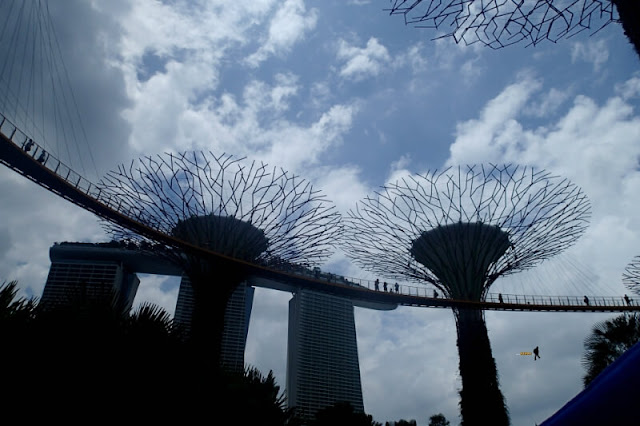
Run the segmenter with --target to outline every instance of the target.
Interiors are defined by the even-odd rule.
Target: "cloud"
[[[640,131],[640,117],[622,96],[614,96],[601,103],[583,95],[576,96],[567,111],[555,121],[539,127],[528,127],[520,118],[530,105],[541,101],[548,93],[534,97],[541,88],[541,81],[526,79],[508,86],[485,106],[478,118],[459,123],[456,128],[456,138],[451,147],[447,165],[486,162],[523,164],[546,170],[571,180],[583,189],[592,202],[592,216],[591,225],[584,237],[578,241],[576,249],[584,263],[599,271],[602,288],[611,288],[611,283],[617,283],[617,289],[621,291],[620,276],[626,263],[630,261],[624,254],[638,251],[635,242],[640,234],[640,221],[635,213],[640,207],[636,195],[640,189],[640,173],[638,166],[640,147],[637,142]],[[635,77],[618,87],[633,86]],[[607,253],[600,253],[600,247],[610,247]]]
[[[541,82],[525,75],[519,82],[509,85],[497,96],[486,104],[482,110],[478,119],[473,119],[456,124],[456,140],[450,147],[450,157],[446,165],[450,165],[471,162],[486,162],[500,156],[502,152],[511,148],[513,143],[511,137],[513,132],[519,132],[520,124],[515,120],[531,97],[541,86]]]
[[[268,35],[263,45],[254,53],[245,60],[252,67],[256,67],[270,56],[289,51],[295,43],[303,39],[306,33],[314,29],[316,25],[318,16],[316,8],[307,11],[303,0],[286,0],[278,9],[271,20],[268,31]]]
[[[156,275],[138,274],[140,280],[140,284],[134,300],[133,309],[144,303],[150,303],[162,307],[170,316],[174,315],[178,294],[180,281],[180,277],[172,277]]]
[[[313,170],[312,175],[308,177],[317,183],[318,188],[322,188],[324,194],[330,194],[330,198],[340,212],[345,212],[354,207],[356,201],[365,197],[371,192],[371,188],[362,181],[360,168],[352,165],[346,165],[339,167],[319,167]]]
[[[592,63],[594,72],[598,72],[603,64],[607,62],[609,57],[609,50],[606,41],[603,39],[598,39],[597,41],[589,40],[585,43],[581,42],[576,42],[572,45],[571,52],[571,56],[572,62],[581,61]]]
[[[350,130],[353,119],[359,110],[357,104],[340,104],[330,105],[313,119],[306,123],[290,121],[286,115],[290,108],[290,103],[297,97],[298,91],[297,79],[292,75],[275,75],[273,85],[257,80],[250,81],[245,87],[241,99],[227,93],[200,105],[187,107],[174,113],[175,119],[168,123],[169,129],[150,129],[145,133],[140,129],[144,142],[144,149],[157,149],[159,137],[167,141],[170,149],[181,151],[193,149],[201,149],[230,153],[268,162],[295,172],[306,165],[315,164],[323,153],[342,141],[343,136]]]
[[[563,90],[553,88],[542,95],[539,101],[533,102],[530,105],[524,112],[527,115],[539,118],[546,117],[556,112],[560,106],[564,104],[565,101],[569,99],[570,95],[571,89]]]
[[[631,78],[623,83],[619,84],[615,86],[615,92],[621,97],[626,100],[634,98],[640,96],[640,75],[637,74]]]
[[[103,232],[96,217],[92,214],[47,191],[29,180],[9,169],[2,167],[0,171],[0,187],[2,187],[2,222],[0,226],[0,237],[7,238],[0,245],[11,244],[11,248],[0,259],[0,282],[5,281],[18,280],[20,290],[29,295],[40,297],[46,280],[50,263],[48,256],[53,241],[82,241],[91,242],[103,240]]]
[[[380,74],[386,65],[391,61],[391,57],[386,47],[381,44],[375,37],[371,37],[364,48],[357,47],[350,44],[344,40],[340,40],[338,45],[337,58],[345,63],[340,69],[339,74],[343,77],[357,81]]]

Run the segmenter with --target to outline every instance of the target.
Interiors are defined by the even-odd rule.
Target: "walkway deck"
[[[498,294],[488,294],[486,301],[480,302],[447,299],[433,296],[433,287],[400,285],[397,290],[390,283],[387,291],[376,290],[374,282],[355,278],[349,278],[329,273],[320,273],[302,268],[294,270],[283,270],[250,263],[197,247],[156,231],[133,219],[117,200],[106,197],[95,184],[91,183],[30,139],[0,113],[0,162],[20,174],[55,194],[104,219],[118,224],[132,231],[156,241],[205,257],[214,258],[218,261],[229,264],[241,264],[254,278],[255,284],[275,288],[286,286],[293,288],[305,288],[346,297],[363,302],[390,305],[448,308],[471,308],[487,310],[520,311],[595,312],[621,312],[640,311],[640,306],[635,301],[628,304],[621,298],[590,296],[588,306],[580,296],[534,296],[503,294],[501,303]]]

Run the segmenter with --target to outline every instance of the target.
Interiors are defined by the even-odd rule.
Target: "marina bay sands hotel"
[[[293,293],[289,306],[286,388],[288,406],[297,408],[304,417],[311,417],[319,410],[338,402],[350,402],[356,411],[364,412],[354,316],[354,306],[382,310],[396,309],[397,305],[365,302],[302,288],[258,277],[252,277],[236,289],[226,309],[221,361],[226,368],[240,371],[244,370],[244,354],[255,287],[269,288]],[[175,322],[188,330],[193,306],[192,291],[189,281],[178,268],[163,259],[124,247],[118,243],[93,244],[85,243],[56,243],[50,249],[51,266],[40,303],[55,303],[63,298],[69,286],[83,284],[90,291],[103,294],[116,289],[123,307],[131,308],[140,282],[137,273],[182,276],[174,317]]]

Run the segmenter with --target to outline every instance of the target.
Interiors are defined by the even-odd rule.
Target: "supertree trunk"
[[[480,165],[453,168],[420,175],[411,175],[386,186],[372,197],[365,198],[346,216],[343,244],[349,257],[368,271],[395,279],[402,278],[435,286],[449,299],[482,302],[490,287],[499,277],[527,269],[569,247],[584,232],[590,212],[589,202],[581,190],[569,181],[551,175],[547,172],[514,166]],[[509,425],[508,411],[498,385],[496,364],[493,358],[482,311],[453,309],[457,324],[457,341],[462,382],[461,399],[461,412],[464,425]]]
[[[508,410],[499,387],[498,374],[493,356],[482,310],[464,309],[454,309],[457,326],[457,342],[459,357],[459,367],[462,380],[461,399],[460,403],[463,426],[487,425],[500,426],[509,424]]]
[[[188,342],[199,365],[216,370],[220,366],[222,339],[224,328],[225,312],[227,303],[231,295],[238,285],[243,282],[246,277],[239,271],[228,271],[224,267],[218,268],[212,265],[211,267],[191,271],[187,274],[192,286],[194,297],[194,304],[191,322],[191,327]]]
[[[640,58],[640,3],[636,0],[612,0],[612,3],[616,6],[624,32],[630,42],[634,47],[635,51]]]
[[[313,267],[330,255],[334,243],[341,233],[340,216],[332,205],[308,182],[279,168],[235,158],[229,154],[216,155],[205,152],[186,152],[141,158],[108,173],[99,184],[99,191],[108,204],[117,206],[120,212],[167,238],[138,234],[115,223],[105,223],[106,230],[117,240],[123,240],[161,255],[178,266],[191,281],[194,298],[194,307],[189,338],[197,363],[215,371],[219,365],[226,306],[231,294],[247,277],[247,269],[239,261],[255,264],[267,264],[271,267],[285,267],[295,264]]]

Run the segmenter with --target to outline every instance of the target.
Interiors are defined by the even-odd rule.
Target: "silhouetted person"
[[[383,284],[384,291],[386,292],[388,291],[387,288],[387,283],[386,280]]]
[[[375,290],[378,291],[379,291],[379,279],[376,279],[374,285],[375,283]]]
[[[539,350],[538,346],[536,346],[533,351],[534,357],[534,361],[538,359],[539,358],[540,358],[539,354]]]
[[[399,293],[399,287],[398,283],[395,283],[395,289],[396,293]]]
[[[498,298],[500,303],[503,303],[503,298],[501,293],[499,293]]]
[[[625,294],[624,297],[624,299],[627,305],[630,305],[631,303],[631,301],[627,294]]]
[[[585,294],[583,301],[584,299],[584,303],[587,305],[589,305],[589,299]]]
[[[44,163],[46,159],[46,155],[44,150],[42,150],[40,155],[38,159],[36,160],[40,163]]]
[[[24,146],[24,150],[25,152],[29,152],[34,144],[34,143],[30,137],[28,141]]]

